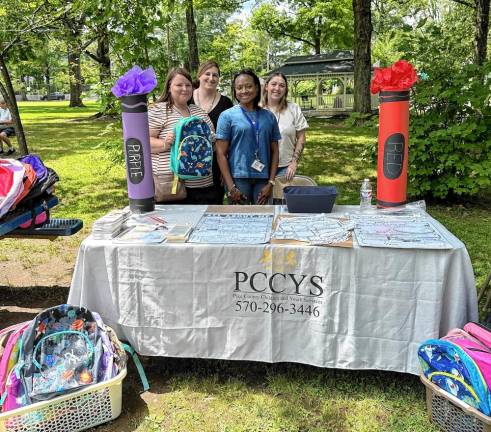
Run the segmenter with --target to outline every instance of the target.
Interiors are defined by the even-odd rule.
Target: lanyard
[[[255,151],[255,157],[258,161],[259,157],[259,136],[260,128],[259,115],[259,111],[255,111],[256,113],[256,120],[254,121],[244,108],[242,106],[240,107],[243,113],[247,120],[255,131],[256,144]]]

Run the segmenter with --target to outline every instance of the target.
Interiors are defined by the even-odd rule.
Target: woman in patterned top
[[[174,127],[181,118],[196,116],[200,117],[207,122],[214,133],[213,125],[208,115],[199,107],[190,103],[193,94],[192,79],[188,72],[182,68],[173,68],[168,73],[162,94],[155,104],[149,108],[148,115],[150,134],[150,143],[152,155],[152,166],[154,174],[168,176],[171,180],[173,176],[170,166],[170,151],[175,139]],[[213,204],[215,200],[215,190],[213,186],[213,174],[197,179],[184,181],[186,189],[187,197],[183,202],[187,204]]]

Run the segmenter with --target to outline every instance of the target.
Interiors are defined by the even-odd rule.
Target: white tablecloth
[[[80,247],[68,301],[94,310],[142,355],[251,360],[270,362],[297,362],[324,367],[355,369],[374,369],[418,373],[417,348],[424,339],[443,336],[449,329],[477,319],[477,305],[475,283],[469,256],[464,245],[441,225],[434,222],[454,248],[447,250],[411,250],[355,247],[350,248],[279,245],[213,245],[193,244],[127,245],[86,238]],[[187,209],[186,219],[194,222],[205,209],[199,206]]]

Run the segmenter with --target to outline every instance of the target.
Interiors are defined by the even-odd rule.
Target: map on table
[[[233,213],[205,213],[195,227],[188,241],[191,243],[234,244],[259,244],[268,243],[270,239],[273,219],[273,214]]]
[[[278,223],[274,232],[272,238],[276,240],[290,240],[306,242],[312,245],[325,245],[339,243],[346,241],[350,238],[350,231],[355,227],[352,221],[336,219],[323,214],[317,214],[310,216],[288,217],[278,218]]]
[[[373,215],[365,215],[361,214],[352,216],[356,223],[355,230],[356,238],[360,246],[398,248],[429,249],[451,249],[452,247],[445,238],[432,223],[430,219],[425,217],[395,216]]]

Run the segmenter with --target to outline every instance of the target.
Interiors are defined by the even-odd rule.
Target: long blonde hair
[[[280,77],[285,81],[286,89],[285,93],[280,101],[279,106],[279,112],[283,111],[287,108],[288,102],[287,98],[288,94],[288,83],[286,77],[283,73],[278,72],[274,72],[276,73],[273,73],[266,79],[265,84],[263,88],[263,106],[266,107],[268,106],[268,94],[267,87],[270,81],[274,78],[279,76]]]

